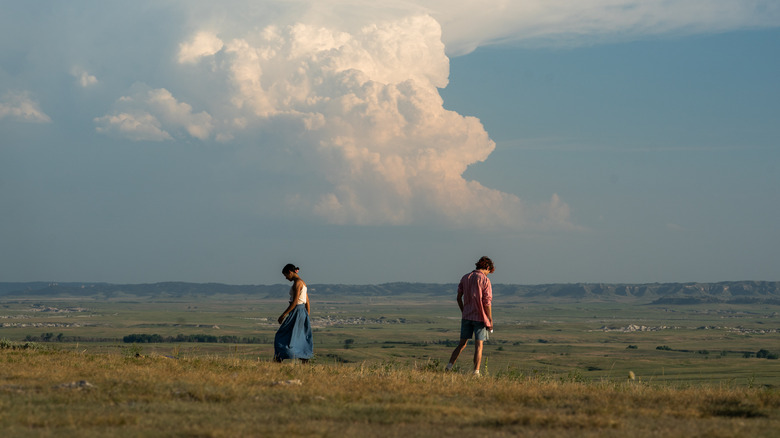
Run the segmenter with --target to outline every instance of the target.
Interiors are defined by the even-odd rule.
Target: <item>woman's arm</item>
[[[297,279],[293,285],[293,288],[295,292],[292,300],[287,308],[279,318],[278,321],[281,324],[286,316],[295,308],[300,297],[302,290],[303,282],[298,280]],[[307,308],[308,306],[308,293],[307,295]]]

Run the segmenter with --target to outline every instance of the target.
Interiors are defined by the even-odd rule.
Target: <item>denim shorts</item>
[[[460,339],[471,339],[473,335],[477,341],[488,341],[488,331],[484,323],[485,322],[474,321],[463,319],[461,321],[461,330]]]

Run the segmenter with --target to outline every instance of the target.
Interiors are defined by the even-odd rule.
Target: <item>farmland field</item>
[[[454,373],[442,370],[458,337],[459,315],[453,297],[421,296],[318,298],[311,295],[316,357],[307,365],[291,361],[272,363],[275,321],[287,303],[280,298],[227,295],[194,298],[121,296],[109,298],[71,297],[6,298],[0,302],[0,424],[5,436],[129,436],[235,437],[240,436],[344,436],[426,437],[468,433],[496,436],[583,437],[663,436],[771,437],[780,425],[777,313],[766,306],[662,306],[621,302],[534,302],[500,296],[494,301],[496,330],[485,349],[481,378],[471,377],[471,348],[462,355]],[[128,340],[157,340],[163,342],[124,342]]]
[[[775,307],[763,305],[725,305],[665,306],[627,302],[527,302],[517,297],[494,297],[495,332],[485,347],[482,373],[545,374],[585,381],[624,381],[631,371],[637,380],[688,385],[700,383],[776,387],[780,384],[780,362],[774,359],[780,351],[780,318]],[[271,360],[277,318],[287,303],[282,297],[220,295],[194,298],[123,296],[100,300],[87,297],[53,298],[7,298],[0,302],[0,338],[12,341],[37,341],[61,349],[92,352],[155,354],[171,356],[227,355],[247,359]],[[421,364],[442,369],[459,336],[459,313],[453,297],[418,296],[319,298],[313,293],[312,316],[315,344],[315,363],[357,365],[366,363]],[[205,342],[122,342],[127,335],[159,335],[163,340],[192,335]],[[463,370],[471,368],[471,347],[463,353],[457,365]],[[208,342],[218,337],[222,342]]]

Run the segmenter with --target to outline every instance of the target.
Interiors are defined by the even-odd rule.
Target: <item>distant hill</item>
[[[746,304],[751,303],[780,305],[780,282],[754,281],[737,281],[735,282],[701,283],[602,284],[583,283],[563,284],[527,285],[493,284],[494,293],[497,297],[510,296],[536,301],[627,301],[669,305],[712,303]],[[265,285],[231,285],[215,283],[166,282],[145,284],[73,283],[26,282],[22,283],[0,283],[0,298],[88,297],[111,299],[126,297],[182,298],[221,295],[268,297],[284,297],[289,288],[287,284]],[[410,283],[398,282],[372,285],[310,284],[310,289],[320,297],[414,295],[432,297],[454,295],[457,288],[456,284]]]
[[[497,294],[520,295],[528,298],[577,300],[634,301],[639,300],[656,304],[676,305],[680,304],[723,303],[740,304],[759,303],[780,305],[780,282],[752,281],[739,281],[735,282],[703,283],[662,283],[640,284],[592,284],[586,283],[525,286],[495,285],[494,290]]]

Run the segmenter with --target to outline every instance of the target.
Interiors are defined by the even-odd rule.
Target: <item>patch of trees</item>
[[[755,353],[755,357],[758,358],[772,359],[775,360],[779,358],[780,358],[780,356],[776,353],[772,353],[765,349],[760,349],[759,351]]]
[[[780,359],[780,354],[771,352],[765,349],[761,349],[757,352],[745,351],[741,351],[735,352],[737,353],[741,353],[743,358],[749,358],[753,357],[760,358],[769,359],[773,360]],[[661,346],[657,346],[656,350],[670,351],[683,352],[692,352],[691,350],[679,349],[674,349],[666,345]],[[710,351],[705,349],[695,351],[697,354],[708,355],[710,354]],[[726,356],[728,352],[725,350],[720,351],[720,356]],[[731,353],[735,353],[734,351],[729,352]]]
[[[43,333],[39,336],[27,335],[24,340],[26,342],[94,342],[116,342],[117,338],[82,337],[84,336],[67,336],[62,333],[56,334],[49,332]]]
[[[269,339],[265,337],[244,337],[228,335],[219,336],[203,334],[191,334],[189,335],[179,334],[175,336],[164,336],[157,334],[131,334],[123,337],[123,343],[219,343],[242,344],[266,344],[270,343]]]

